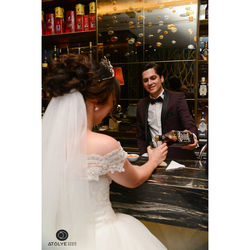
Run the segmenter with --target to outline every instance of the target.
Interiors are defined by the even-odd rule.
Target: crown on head
[[[100,64],[102,65],[110,71],[111,75],[110,77],[107,77],[100,80],[101,81],[107,80],[113,78],[115,76],[113,66],[112,66],[110,61],[104,56],[105,57],[101,59]]]

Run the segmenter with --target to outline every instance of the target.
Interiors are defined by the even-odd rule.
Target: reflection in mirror
[[[128,1],[122,0],[112,1],[98,0],[98,42],[104,44],[104,55],[110,58],[112,62],[131,62],[154,61],[195,59],[197,16],[197,0],[191,1],[168,1],[164,0],[156,2],[152,0],[143,1],[139,0],[133,1]]]

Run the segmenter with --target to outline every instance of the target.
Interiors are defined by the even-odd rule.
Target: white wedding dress
[[[97,155],[88,155],[88,177],[90,184],[90,194],[94,201],[94,209],[93,207],[95,222],[95,235],[96,249],[99,250],[162,250],[167,248],[140,222],[140,221],[131,216],[120,213],[115,213],[112,208],[109,196],[109,188],[112,181],[107,174],[109,172],[119,171],[120,172],[124,171],[123,164],[128,154],[120,147],[120,148],[109,153],[103,156]]]

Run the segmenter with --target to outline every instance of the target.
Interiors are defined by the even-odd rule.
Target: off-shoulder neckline
[[[113,150],[104,155],[94,154],[87,154],[88,159],[90,157],[98,157],[103,158],[104,156],[104,158],[114,154],[124,149],[122,148],[120,142],[118,142],[119,144],[119,148]]]

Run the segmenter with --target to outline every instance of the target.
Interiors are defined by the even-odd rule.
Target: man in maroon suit
[[[139,149],[141,155],[147,152],[147,146],[153,143],[154,146],[157,146],[155,141],[151,139],[156,135],[164,134],[172,130],[178,130],[182,131],[187,130],[193,133],[195,138],[195,143],[180,147],[168,147],[168,158],[175,159],[196,159],[193,149],[197,147],[198,142],[197,137],[197,129],[195,125],[194,120],[189,111],[185,96],[183,92],[174,92],[163,88],[164,77],[160,65],[154,63],[150,63],[144,66],[142,74],[142,81],[145,89],[149,94],[149,96],[139,101],[137,108],[137,115],[136,119],[137,131],[137,142]]]

